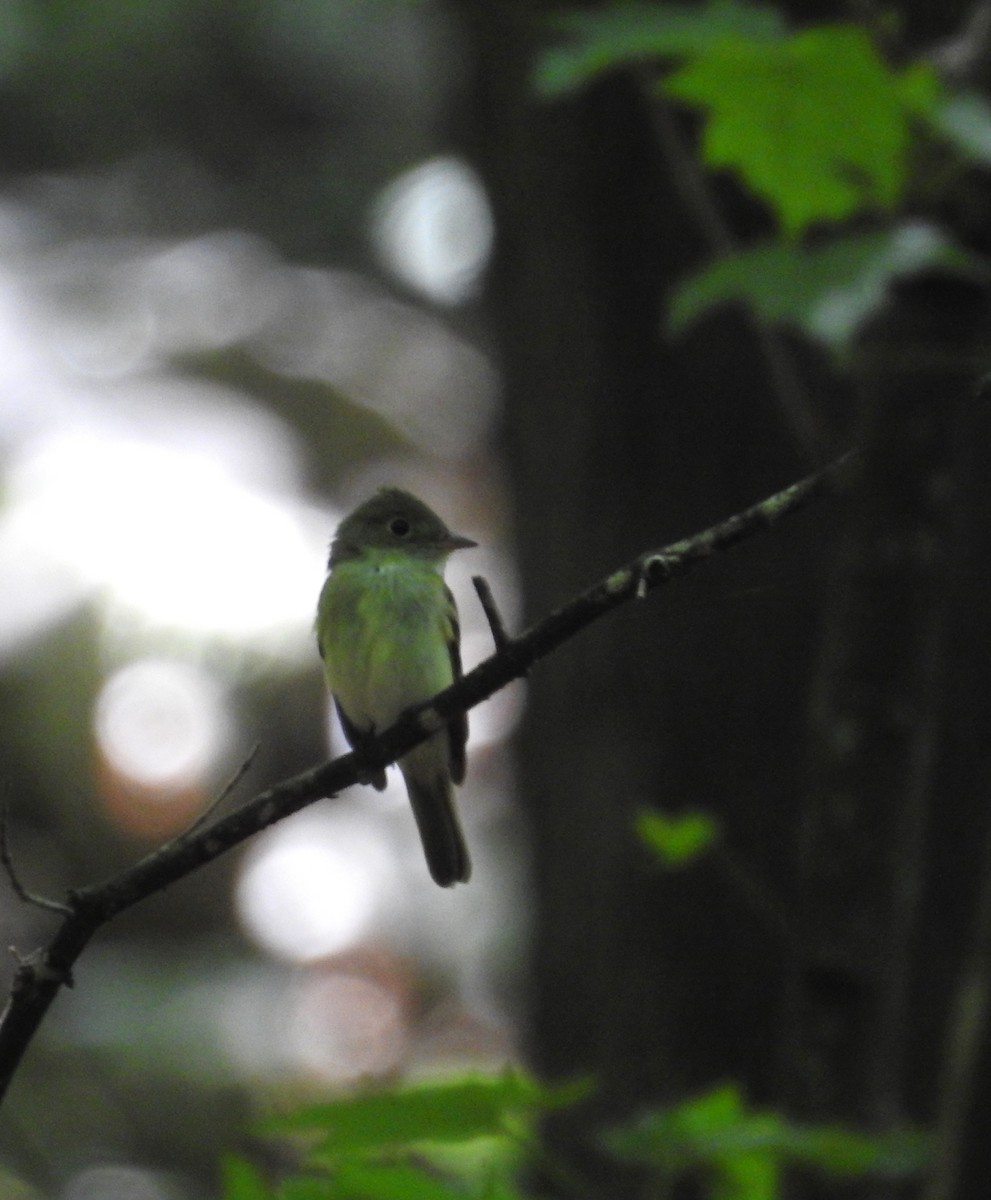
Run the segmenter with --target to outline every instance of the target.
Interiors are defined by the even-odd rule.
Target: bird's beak
[[[476,547],[478,543],[471,539],[459,535],[451,534],[445,539],[442,549],[446,552],[452,552],[458,549],[464,549]]]

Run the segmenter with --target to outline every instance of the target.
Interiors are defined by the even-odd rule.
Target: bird
[[[391,726],[405,710],[429,699],[462,676],[458,610],[443,574],[450,553],[478,545],[471,539],[452,533],[437,514],[419,498],[397,487],[382,487],[340,522],[330,548],[328,572],[319,597],[315,631],[325,677],[349,745],[359,750],[363,740]],[[453,786],[464,781],[469,720],[463,713],[399,760],[430,875],[442,888],[469,881],[471,861],[455,804]],[[380,769],[368,779],[379,791],[385,787],[385,771]]]

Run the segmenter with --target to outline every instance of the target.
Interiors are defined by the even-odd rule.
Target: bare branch
[[[304,772],[270,788],[235,810],[205,826],[199,823],[115,877],[71,893],[61,910],[65,918],[48,944],[22,961],[0,1022],[0,1100],[4,1096],[28,1045],[61,987],[72,979],[72,967],[96,931],[111,918],[215,859],[260,830],[318,800],[332,796],[400,758],[456,716],[470,709],[525,673],[536,662],[611,611],[682,574],[707,557],[773,525],[815,498],[831,492],[851,455],[846,455],[831,465],[717,525],[660,550],[649,551],[603,579],[514,638],[505,636],[497,652],[427,703],[407,712],[389,729],[363,743],[360,749]],[[245,766],[222,796],[240,779]]]

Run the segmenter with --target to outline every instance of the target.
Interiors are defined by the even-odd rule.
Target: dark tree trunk
[[[940,910],[951,904],[969,926],[983,828],[987,773],[970,744],[961,755],[939,755],[942,738],[959,745],[956,722],[974,702],[987,718],[989,663],[982,636],[964,645],[950,634],[961,620],[973,635],[972,604],[960,584],[973,570],[976,528],[965,507],[973,499],[971,443],[988,422],[979,420],[975,380],[988,327],[987,294],[975,285],[936,277],[904,285],[862,340],[863,409],[858,440],[863,455],[854,478],[842,546],[830,586],[830,604],[813,705],[811,784],[803,819],[798,910],[809,935],[809,955],[798,963],[784,1029],[790,1100],[805,1115],[883,1128],[911,1122],[942,1125],[947,1104],[964,1100],[935,1086],[949,1064],[954,992],[960,985],[961,930],[946,930]],[[980,681],[968,700],[951,683],[961,671]]]
[[[535,671],[519,751],[520,797],[532,834],[535,890],[527,1043],[534,1066],[551,1078],[591,1073],[599,1084],[593,1101],[553,1125],[552,1149],[619,1195],[625,1192],[595,1151],[603,1124],[720,1079],[739,1078],[756,1100],[818,1118],[884,1128],[907,1120],[939,1127],[942,1163],[927,1200],[981,1195],[964,1181],[987,1179],[985,1133],[976,1131],[991,1102],[980,1083],[991,980],[991,855],[984,849],[991,659],[986,650],[988,508],[972,452],[985,446],[983,404],[972,399],[985,323],[984,294],[968,285],[930,278],[905,287],[862,341],[856,437],[865,451],[849,496],[713,563],[708,572],[588,633]],[[629,76],[614,76],[566,103],[541,104],[530,86],[532,12],[463,1],[459,9],[478,57],[472,139],[497,215],[499,240],[490,296],[506,385],[505,448],[528,611],[539,614],[615,564],[727,514],[802,473],[751,331],[724,314],[677,343],[663,336],[664,295],[706,252],[646,100]],[[633,818],[644,807],[709,809],[723,824],[723,849],[702,868],[664,875],[635,842]],[[825,370],[806,374],[820,396],[836,387]]]
[[[742,896],[756,894],[773,909],[759,882],[742,892],[710,869],[663,875],[638,844],[632,826],[640,808],[707,809],[725,823],[728,851],[746,878],[779,868],[796,787],[805,671],[809,658],[814,607],[807,585],[811,516],[718,564],[676,596],[623,613],[558,654],[533,675],[519,752],[521,802],[532,833],[535,901],[527,1043],[534,1065],[552,1079],[591,1073],[600,1084],[593,1103],[557,1123],[554,1147],[574,1165],[594,1166],[596,1130],[649,1101],[674,1100],[692,1088],[736,1075],[763,1092],[769,1084],[782,942]],[[463,5],[480,58],[477,156],[488,182],[500,234],[490,297],[500,339],[506,391],[505,446],[528,611],[537,615],[633,554],[676,538],[759,498],[803,471],[778,417],[752,337],[732,318],[675,344],[663,334],[664,297],[671,286],[704,252],[692,214],[685,211],[656,139],[649,103],[628,77],[611,79],[569,103],[544,105],[531,93],[529,43],[493,6]]]

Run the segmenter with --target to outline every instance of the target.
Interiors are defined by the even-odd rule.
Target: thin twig
[[[510,639],[499,611],[489,584],[483,576],[474,575],[472,581],[489,625],[496,650],[500,651],[509,643]]]
[[[6,872],[15,893],[22,902],[53,912],[65,915],[71,914],[73,910],[69,905],[33,893],[24,887],[14,865],[8,842],[8,811],[5,803],[0,808],[0,862]]]
[[[183,838],[187,837],[204,824],[210,816],[214,815],[219,808],[229,797],[250,769],[260,749],[261,743],[256,742],[242,762],[217,796],[194,819],[184,832],[178,836]]]
[[[695,159],[686,146],[668,103],[658,92],[655,78],[646,66],[634,68],[637,85],[649,106],[649,114],[658,143],[670,166],[672,180],[688,213],[692,214],[712,254],[727,256],[740,249],[712,196]],[[785,343],[777,331],[750,313],[750,321],[770,377],[772,393],[794,439],[810,457],[816,457],[827,443],[826,432],[817,418],[814,406]]]

